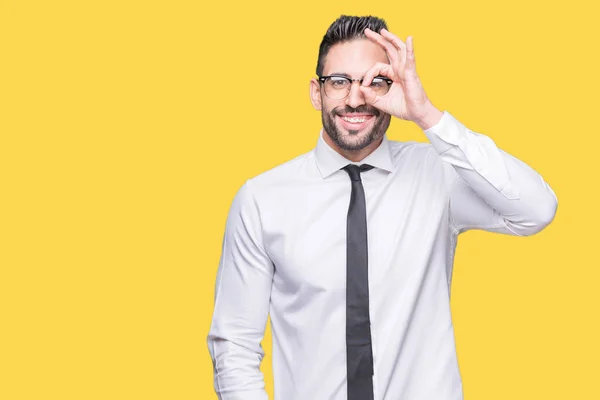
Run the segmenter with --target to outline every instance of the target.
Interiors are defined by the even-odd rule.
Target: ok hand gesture
[[[367,103],[389,114],[404,120],[412,121],[425,129],[441,120],[442,113],[434,107],[425,92],[416,71],[416,67],[413,42],[412,37],[408,37],[406,44],[395,35],[384,29],[379,34],[367,28],[364,33],[369,39],[379,44],[385,49],[391,64],[378,63],[368,70],[364,77],[362,85],[360,89]],[[373,78],[378,76],[385,76],[393,81],[389,90],[385,95],[379,96],[369,87]]]

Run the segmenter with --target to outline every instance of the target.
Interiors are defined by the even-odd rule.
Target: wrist
[[[443,115],[443,112],[439,110],[432,104],[428,103],[424,110],[414,121],[422,130],[426,130],[439,123]]]

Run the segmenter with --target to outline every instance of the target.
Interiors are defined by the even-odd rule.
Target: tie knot
[[[360,174],[362,172],[364,172],[369,170],[373,168],[373,166],[366,164],[359,166],[352,164],[348,164],[343,168],[348,174],[352,182],[353,181],[361,181]]]

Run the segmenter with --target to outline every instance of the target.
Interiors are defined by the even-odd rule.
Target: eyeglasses
[[[350,92],[351,88],[353,82],[359,82],[361,85],[364,79],[351,79],[345,76],[333,75],[329,76],[322,76],[317,79],[323,84],[323,86],[327,97],[334,100],[341,100],[347,97]],[[385,95],[393,82],[392,80],[384,77],[378,76],[373,79],[369,87],[378,95]]]

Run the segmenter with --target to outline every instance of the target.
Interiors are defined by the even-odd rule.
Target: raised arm
[[[366,36],[383,47],[388,55],[389,64],[377,63],[365,75],[361,89],[367,103],[398,118],[415,122],[426,134],[445,165],[450,185],[450,202],[452,221],[456,231],[476,228],[516,235],[528,235],[538,232],[551,222],[558,206],[556,196],[540,175],[523,162],[499,149],[489,137],[469,130],[448,113],[443,113],[434,107],[425,92],[416,70],[413,40],[410,36],[405,43],[396,36],[384,29],[379,33],[366,29]],[[394,81],[386,94],[378,95],[369,87],[373,78],[382,75]]]
[[[228,215],[216,283],[214,312],[207,341],[214,368],[214,388],[220,400],[268,400],[263,377],[260,367],[264,354],[261,344],[267,322],[273,273],[273,265],[263,247],[260,221],[257,208],[247,181],[236,194]]]
[[[539,232],[553,220],[557,207],[557,199],[551,188],[538,173],[522,161],[499,149],[492,139],[482,134],[470,131],[450,114],[446,112],[437,124],[424,131],[445,165],[448,179],[450,183],[450,206],[453,228],[459,232],[471,229],[478,229],[520,236],[526,236]]]

